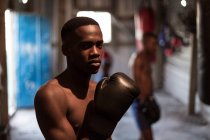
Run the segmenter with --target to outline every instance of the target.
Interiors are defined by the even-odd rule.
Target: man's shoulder
[[[143,51],[138,51],[136,55],[138,57],[146,57],[146,52],[142,50]]]
[[[57,91],[59,87],[59,86],[56,81],[57,80],[53,79],[48,81],[40,87],[37,93],[41,93],[39,92],[43,93],[42,92],[50,94],[48,93],[54,93],[51,91]]]
[[[148,62],[148,56],[146,52],[144,51],[140,51],[142,52],[138,52],[136,56],[135,60],[139,62],[146,63]]]
[[[62,93],[63,91],[59,84],[57,83],[55,79],[51,79],[53,80],[50,80],[40,87],[37,92],[35,96],[35,103],[36,101],[41,102],[45,102],[53,100],[55,100],[53,101],[61,99],[63,94]]]

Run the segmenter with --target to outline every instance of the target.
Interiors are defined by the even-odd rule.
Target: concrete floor
[[[167,94],[161,91],[160,91],[155,94],[160,105],[162,114],[161,119],[157,123],[153,125],[154,140],[210,140],[210,123],[204,120],[201,116],[197,115],[193,116],[189,116],[187,113],[187,107],[185,106],[174,98]],[[44,139],[38,127],[33,109],[26,109],[17,111],[15,115],[11,120],[10,127],[11,125],[10,136],[10,140],[44,140]],[[126,113],[118,124],[113,134],[113,140],[137,140],[139,136],[139,132],[135,123],[131,107]]]

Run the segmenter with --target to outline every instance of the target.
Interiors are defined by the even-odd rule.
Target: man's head
[[[61,31],[62,45],[62,51],[63,53],[67,58],[68,67],[71,67],[71,69],[75,69],[78,71],[84,72],[90,74],[96,73],[98,70],[100,66],[103,49],[102,47],[103,45],[103,38],[101,30],[98,23],[94,20],[90,18],[86,17],[76,17],[72,19],[71,19],[65,23]]]
[[[157,45],[158,45],[157,41],[157,37],[154,33],[150,32],[146,33],[144,33],[143,36],[142,41],[144,49],[145,50],[150,53],[155,53],[156,51]]]
[[[69,39],[69,35],[72,35],[73,31],[79,27],[81,26],[90,25],[95,25],[99,26],[98,21],[97,23],[94,19],[87,17],[77,17],[73,18],[67,21],[63,26],[61,32],[61,36],[62,42],[65,42],[65,40]]]

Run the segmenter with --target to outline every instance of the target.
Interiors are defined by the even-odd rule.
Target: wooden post
[[[197,80],[198,72],[198,44],[197,46],[198,41],[196,40],[198,40],[197,35],[198,32],[192,35],[193,44],[192,42],[192,49],[191,56],[192,54],[191,61],[190,77],[189,88],[189,98],[188,111],[189,115],[191,115],[195,114],[196,95],[196,93],[198,89],[198,78]],[[196,17],[198,17],[198,6],[199,0],[196,0],[195,3],[195,7]],[[197,24],[198,26],[198,23]]]
[[[58,18],[59,17],[58,21],[59,20],[58,26],[59,30],[59,34],[60,32],[62,27],[65,22],[65,4],[66,0],[62,0],[60,1],[59,2],[59,11],[58,16],[59,14]],[[61,48],[61,43],[62,45],[61,39],[59,39],[58,42],[59,46],[58,55],[58,64],[59,74],[64,68],[64,63],[62,63],[66,60],[65,59],[62,53]],[[58,37],[60,38],[60,37],[60,33]]]
[[[58,64],[57,62],[58,69],[57,67],[58,71],[57,73],[59,73],[65,69],[66,67],[66,62],[65,58],[66,59],[62,53],[61,49],[62,43],[61,39],[60,38],[60,32],[62,28],[62,27],[66,21],[70,18],[72,13],[70,12],[73,11],[72,7],[69,5],[72,5],[72,1],[68,0],[59,0],[58,3],[58,19],[57,17],[58,23],[58,36],[59,40],[58,41],[58,46],[56,47],[59,47],[57,51],[58,51],[57,58]]]
[[[195,100],[197,88],[197,46],[196,35],[193,35],[193,39],[191,40],[193,40],[192,49],[191,65],[190,74],[190,80],[189,85],[190,83],[189,88],[190,86],[189,91],[189,102],[188,106],[189,104],[188,109],[190,115],[196,114],[195,113]]]
[[[1,140],[5,140],[6,139],[5,132],[4,134],[6,127],[7,129],[9,119],[8,112],[8,101],[7,84],[7,74],[6,59],[6,55],[5,38],[5,18],[4,13],[6,9],[6,2],[3,0],[4,1],[0,1],[0,41],[0,58],[1,72],[2,72],[0,76],[1,83],[0,94],[0,138]]]

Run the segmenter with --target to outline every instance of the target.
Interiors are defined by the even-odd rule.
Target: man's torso
[[[57,105],[61,107],[61,109],[65,111],[66,118],[73,128],[76,134],[78,129],[82,124],[87,105],[90,101],[91,99],[92,101],[94,97],[95,87],[95,83],[91,82],[90,82],[88,91],[87,92],[87,96],[83,98],[80,98],[76,96],[74,92],[70,89],[62,86],[57,80],[58,79],[53,79],[48,82],[47,85],[57,87],[53,89],[56,90],[55,94],[61,94],[57,97],[61,99],[55,99],[58,100],[62,100],[62,105]],[[60,103],[59,101],[58,103]]]

